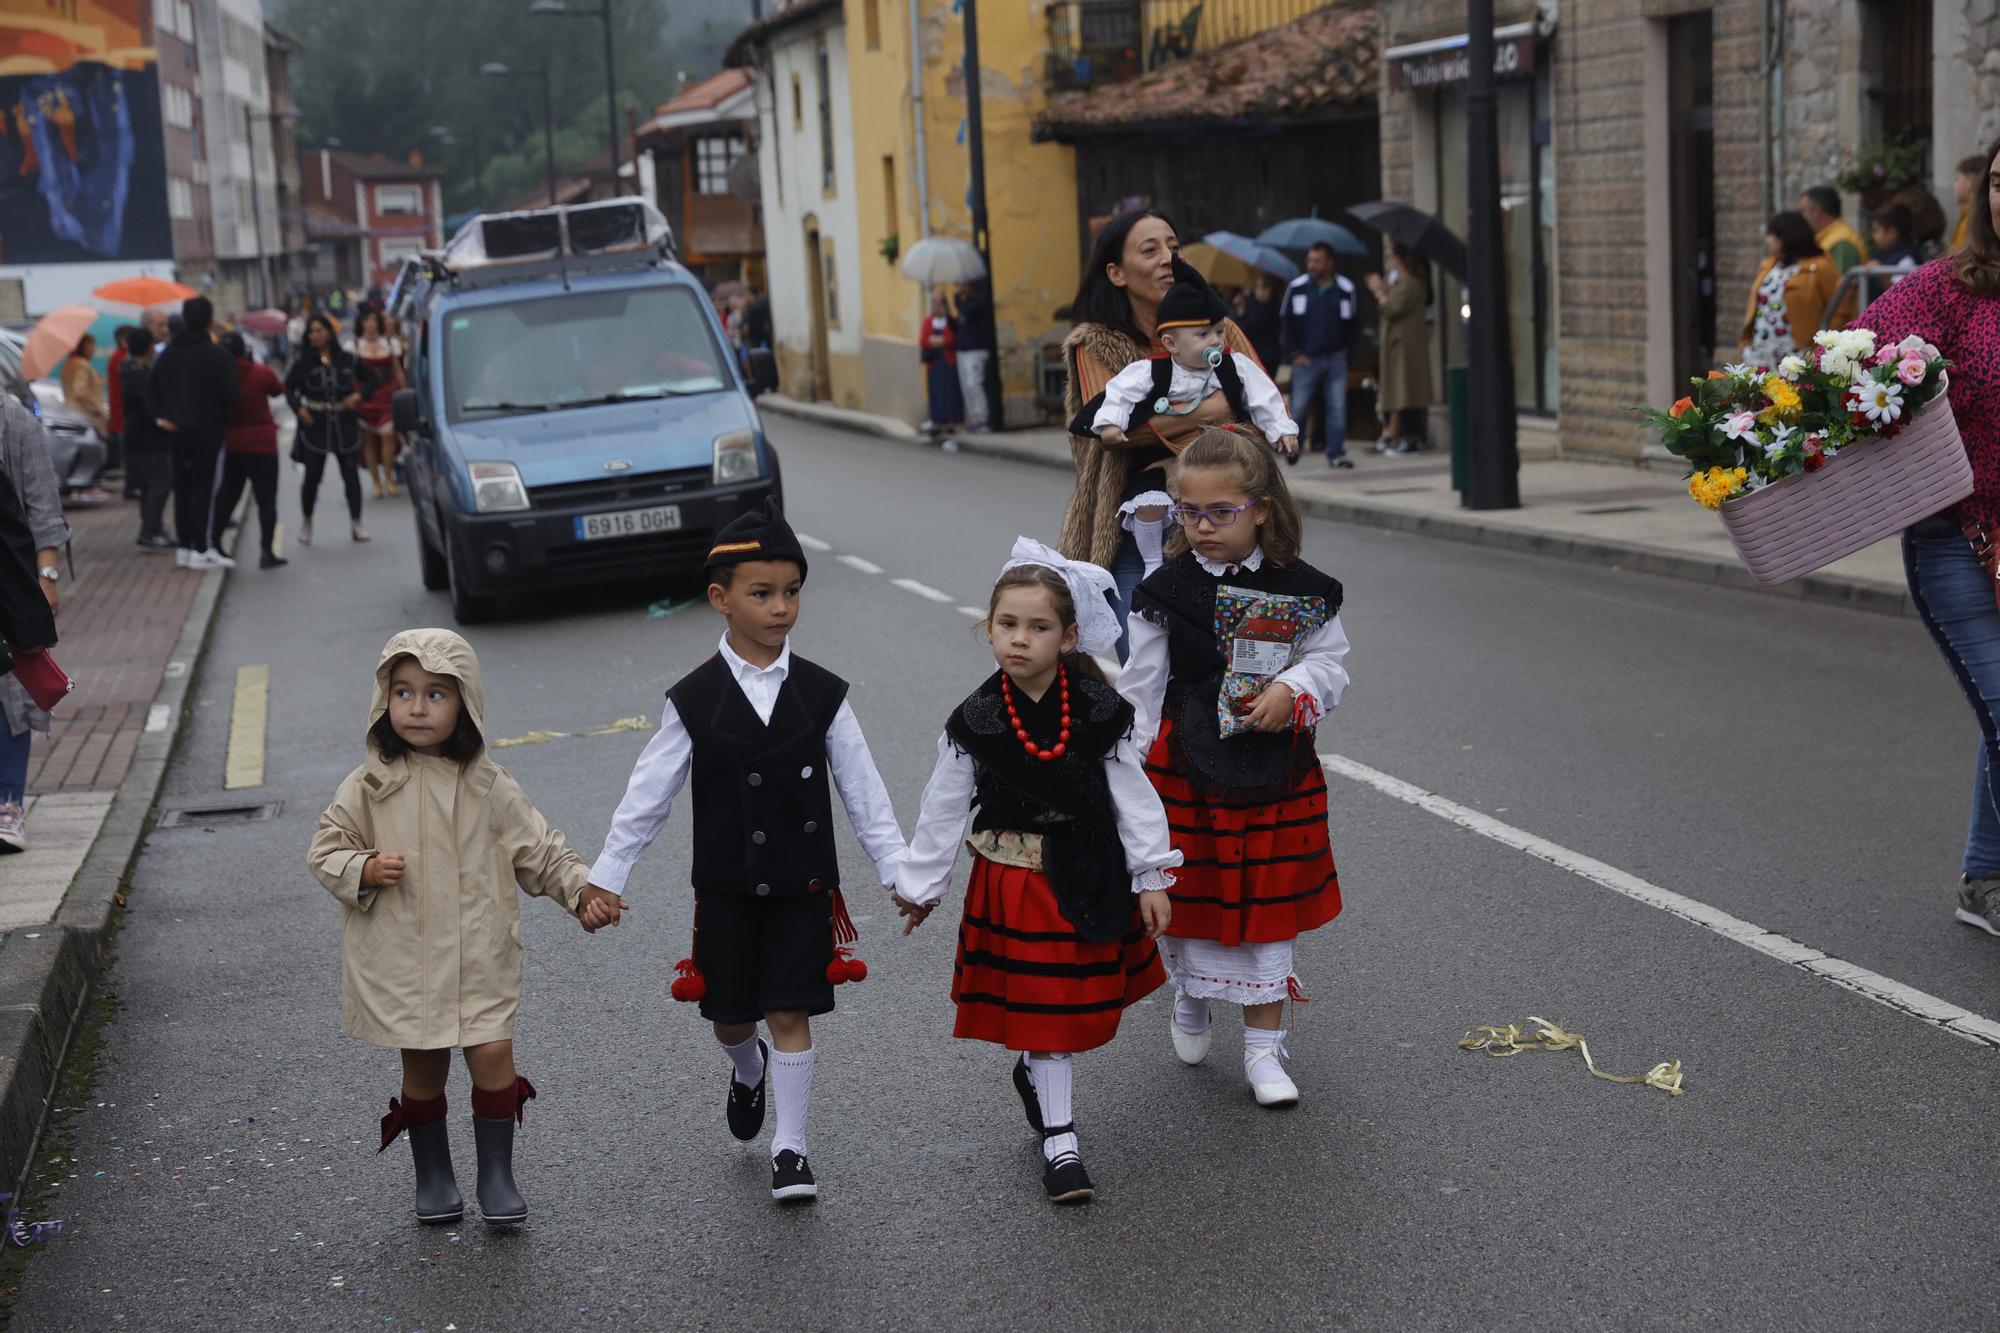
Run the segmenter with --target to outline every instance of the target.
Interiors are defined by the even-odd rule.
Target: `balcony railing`
[[[1046,9],[1049,38],[1048,75],[1052,87],[1075,90],[1124,80],[1167,63],[1265,31],[1327,6],[1328,0],[1054,0]]]

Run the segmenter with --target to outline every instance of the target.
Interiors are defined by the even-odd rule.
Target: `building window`
[[[695,143],[696,168],[695,173],[695,193],[702,195],[717,196],[729,193],[729,178],[731,166],[746,155],[746,147],[742,138],[714,136],[697,139]]]
[[[168,194],[169,212],[172,219],[185,221],[194,219],[193,194],[189,181],[179,176],[170,176],[168,182]]]
[[[238,181],[234,188],[237,218],[240,226],[248,226],[252,224],[254,213],[251,191],[247,181]]]
[[[196,41],[196,30],[192,0],[173,0],[173,7],[176,11],[178,22],[178,35],[191,45]]]
[[[897,234],[899,227],[899,198],[897,186],[895,157],[886,154],[881,158],[885,213],[883,226],[886,235]]]
[[[377,214],[384,216],[413,216],[422,212],[422,199],[420,187],[413,185],[380,185],[375,187],[375,203]]]
[[[1929,138],[1933,120],[1933,49],[1931,0],[1899,0],[1893,4],[1882,0],[1870,6],[1868,27],[1875,29],[1874,38],[1863,47],[1874,52],[1876,64],[1866,87],[1883,139]]]
[[[822,163],[822,188],[830,194],[835,189],[834,129],[832,112],[830,62],[826,41],[823,37],[816,47],[816,94]]]
[[[227,57],[253,69],[260,68],[263,62],[263,44],[261,34],[258,29],[225,12],[222,16],[222,32],[224,52]]]
[[[863,0],[863,24],[866,49],[871,51],[880,50],[880,33],[879,0]]]
[[[800,76],[795,72],[791,79],[791,86],[794,126],[795,130],[803,130],[803,113],[802,86]]]
[[[840,311],[838,295],[837,270],[833,246],[827,246],[823,255],[825,322],[830,327],[838,327],[840,323]]]
[[[208,163],[205,157],[198,156],[193,159],[191,166],[191,173],[193,181],[197,184],[206,185],[209,181],[209,172]]]
[[[164,122],[171,128],[187,130],[192,128],[194,114],[192,94],[188,88],[169,83],[163,85],[162,105]]]

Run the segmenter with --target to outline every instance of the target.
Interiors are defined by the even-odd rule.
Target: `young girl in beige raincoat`
[[[515,1070],[511,1037],[522,986],[522,952],[515,883],[530,894],[554,897],[573,913],[589,869],[485,748],[483,690],[473,649],[461,636],[444,629],[413,629],[391,638],[377,666],[367,734],[368,760],[345,779],[322,818],[308,856],[314,873],[342,904],[342,1026],[349,1035],[402,1052],[402,1090],[382,1122],[382,1150],[407,1127],[415,1163],[417,1216],[426,1223],[457,1222],[464,1210],[451,1165],[444,1093],[452,1047],[462,1047],[471,1078],[479,1205],[488,1224],[517,1225],[527,1214],[511,1173],[514,1131],[534,1087]]]

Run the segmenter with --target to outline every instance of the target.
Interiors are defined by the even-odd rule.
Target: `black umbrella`
[[[1435,217],[1409,205],[1390,201],[1374,201],[1351,206],[1346,211],[1358,221],[1443,267],[1464,281],[1467,273],[1467,256],[1465,242]]]

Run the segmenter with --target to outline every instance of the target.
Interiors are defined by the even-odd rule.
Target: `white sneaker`
[[[233,559],[216,551],[205,550],[191,554],[188,563],[189,568],[198,570],[217,569],[233,569],[236,563]]]
[[[1285,1070],[1282,1061],[1284,1045],[1281,1041],[1273,1046],[1246,1046],[1244,1053],[1244,1072],[1258,1104],[1265,1107],[1294,1106],[1300,1101],[1300,1091]]]
[[[1189,1033],[1182,1029],[1177,1020],[1170,1017],[1170,1026],[1175,1052],[1181,1061],[1190,1066],[1199,1065],[1204,1061],[1210,1049],[1212,1028],[1195,1033]]]
[[[189,549],[183,546],[177,546],[175,550],[175,562],[177,568],[188,568],[191,555],[193,554]]]

